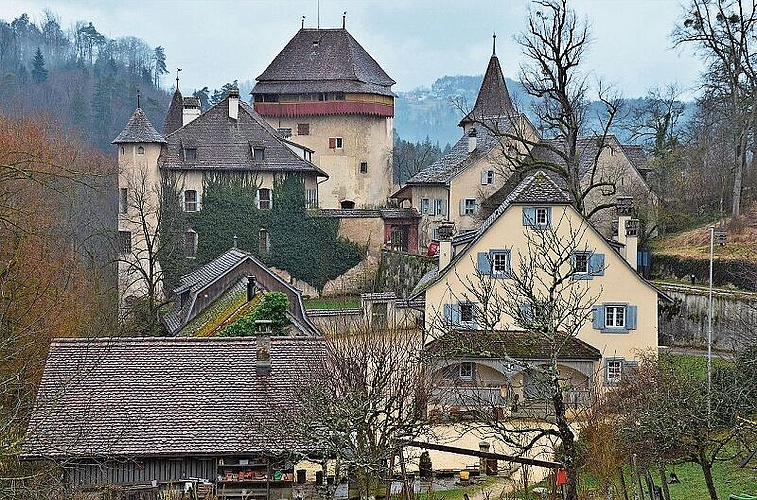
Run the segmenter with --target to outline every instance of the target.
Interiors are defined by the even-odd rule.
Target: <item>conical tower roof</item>
[[[474,107],[463,119],[458,125],[462,127],[469,123],[491,120],[505,117],[514,116],[516,112],[509,94],[500,64],[497,55],[493,54],[490,60],[479,91]]]
[[[138,107],[127,123],[123,130],[112,142],[112,144],[127,143],[166,143],[165,138],[159,133],[156,130],[149,121],[142,109]]]
[[[183,124],[183,98],[178,86],[178,81],[177,83],[177,87],[173,95],[164,123],[162,132],[164,136],[179,129]]]

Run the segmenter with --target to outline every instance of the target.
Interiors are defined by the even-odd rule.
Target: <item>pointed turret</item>
[[[475,123],[515,116],[516,112],[509,94],[500,64],[495,52],[493,51],[474,106],[472,110],[460,121],[459,126],[464,128],[468,133],[468,126]]]
[[[183,98],[178,86],[178,77],[177,80],[177,85],[170,104],[162,130],[164,136],[169,134],[182,127],[183,123]]]
[[[112,142],[112,144],[129,143],[166,143],[165,138],[154,128],[141,108],[138,107],[127,123],[123,130]]]

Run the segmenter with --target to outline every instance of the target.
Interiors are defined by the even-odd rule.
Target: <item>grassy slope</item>
[[[749,260],[757,263],[757,254],[754,250],[757,246],[757,204],[753,204],[737,220],[731,220],[726,224],[727,236],[727,243],[724,247],[716,245],[714,249],[715,258],[724,260],[735,259]],[[685,258],[698,259],[709,259],[710,228],[710,224],[707,225],[655,240],[651,242],[654,253],[661,255],[673,255]],[[717,227],[720,223],[714,223]]]
[[[348,296],[328,297],[324,297],[320,298],[316,297],[305,300],[304,303],[306,309],[327,310],[339,310],[360,308],[361,304],[360,296],[346,295]]]

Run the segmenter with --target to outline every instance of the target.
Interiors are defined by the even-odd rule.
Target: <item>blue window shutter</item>
[[[626,306],[626,329],[633,330],[637,328],[637,306],[631,305]]]
[[[511,252],[508,248],[508,250],[506,250],[507,258],[507,273],[508,277],[512,277],[511,256]]]
[[[604,261],[604,254],[597,253],[593,253],[589,258],[589,274],[593,276],[600,276],[604,275],[604,268],[605,270]]]
[[[523,226],[535,226],[536,209],[533,207],[523,207]]]
[[[520,304],[520,309],[521,319],[523,323],[527,323],[533,321],[533,316],[532,311],[531,304]]]
[[[601,330],[605,328],[605,317],[604,319],[605,313],[604,306],[600,305],[594,307],[593,328]]]
[[[472,329],[477,330],[478,328],[478,316],[479,312],[478,307],[477,305],[473,305],[473,314]]]
[[[444,304],[443,317],[445,325],[446,324],[451,324],[452,322],[452,304]]]
[[[460,304],[458,303],[454,303],[456,304],[452,304],[451,315],[451,323],[456,326],[460,326]]]
[[[552,209],[551,207],[547,207],[546,211],[547,221],[546,228],[551,228],[552,224]]]
[[[486,252],[478,252],[477,257],[477,266],[478,272],[482,274],[487,275],[491,274],[491,263],[489,259],[489,254]]]

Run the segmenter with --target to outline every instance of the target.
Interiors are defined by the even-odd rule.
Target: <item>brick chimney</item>
[[[228,98],[229,106],[229,118],[236,120],[238,119],[239,105],[239,90],[235,88],[229,90]]]

